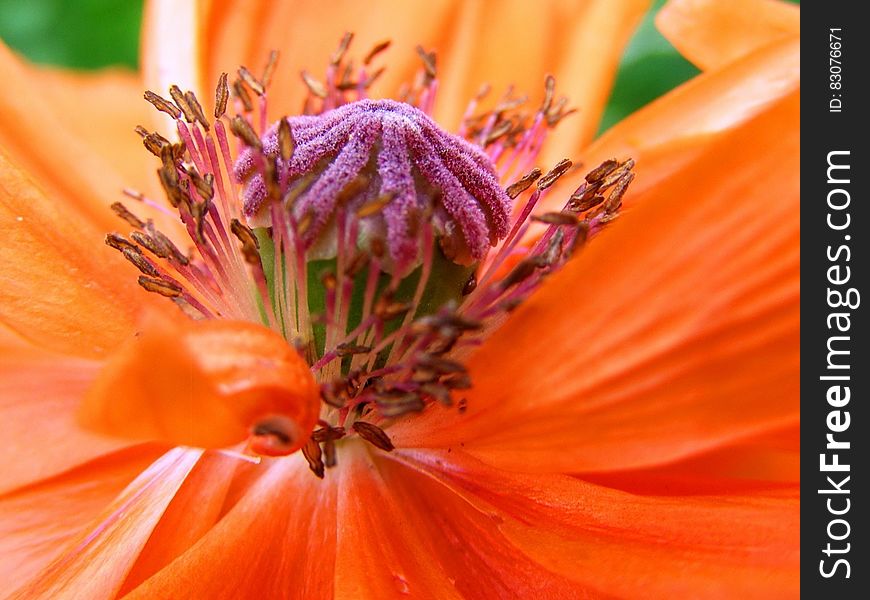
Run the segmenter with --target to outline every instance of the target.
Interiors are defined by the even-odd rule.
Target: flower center
[[[178,243],[119,203],[112,208],[135,230],[127,236],[111,233],[106,240],[141,271],[139,282],[144,289],[170,298],[194,319],[232,319],[258,322],[281,334],[307,361],[320,387],[322,403],[319,426],[302,450],[317,475],[336,461],[336,441],[355,434],[385,451],[393,448],[385,429],[391,421],[435,403],[462,406],[461,391],[472,385],[462,358],[594,233],[615,217],[632,176],[632,162],[607,161],[589,173],[559,212],[530,216],[540,201],[572,166],[566,159],[547,173],[532,167],[547,131],[564,116],[564,101],[554,102],[554,81],[548,77],[545,100],[533,114],[517,112],[521,103],[508,95],[491,110],[475,114],[480,97],[471,104],[460,136],[445,132],[428,116],[437,88],[434,55],[421,51],[424,70],[400,101],[368,99],[367,88],[373,77],[363,67],[354,82],[342,62],[350,37],[344,39],[327,72],[325,85],[304,74],[309,91],[305,116],[284,117],[268,128],[266,94],[275,54],[259,80],[242,67],[233,86],[236,115],[227,116],[231,91],[224,74],[216,90],[214,119],[207,119],[195,94],[172,87],[169,100],[148,91],[145,96],[154,106],[175,119],[179,143],[139,127],[146,148],[161,159],[159,177],[172,211],[134,191],[127,194],[181,220],[194,250],[181,252]],[[282,447],[284,432],[279,419],[252,425],[258,448]],[[541,224],[537,236],[530,235],[532,220]],[[227,127],[239,141],[234,154]]]
[[[359,221],[359,239],[370,248],[372,242],[386,241],[387,259],[400,271],[420,262],[423,251],[420,238],[425,223],[431,222],[446,258],[467,265],[484,257],[488,249],[507,234],[512,203],[499,183],[494,165],[481,149],[458,136],[447,133],[417,107],[391,100],[358,100],[319,115],[289,118],[269,128],[261,143],[244,151],[234,167],[237,180],[244,181],[244,211],[250,223],[273,225],[268,205],[269,186],[276,190],[297,222],[308,223],[301,235],[308,251],[319,245],[315,255],[335,256],[336,228],[327,226],[341,209],[354,213]],[[265,170],[258,172],[257,166],[275,158],[274,181],[267,187]],[[282,149],[290,148],[289,156],[282,156]]]

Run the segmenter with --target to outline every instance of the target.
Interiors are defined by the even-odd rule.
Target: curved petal
[[[636,207],[590,243],[583,253],[552,278],[493,335],[469,361],[473,385],[464,414],[436,409],[396,424],[389,432],[397,447],[464,445],[469,452],[491,463],[518,470],[575,472],[633,468],[673,461],[761,431],[792,424],[798,416],[799,322],[799,136],[796,126],[800,100],[796,94],[714,147],[687,169],[641,197]],[[510,385],[505,385],[504,373],[511,373]]]
[[[241,597],[319,599],[333,598],[333,585],[336,521],[336,487],[330,479],[316,480],[298,453],[291,457],[265,461],[263,473],[228,512],[191,548],[129,593],[124,599],[187,598],[233,599]]]
[[[206,452],[193,468],[173,497],[139,554],[117,595],[122,597],[182,554],[209,532],[223,514],[228,492],[237,468],[243,464],[239,458],[219,452]]]
[[[119,255],[103,244],[105,232],[66,205],[48,197],[31,177],[12,163],[0,146],[0,237],[4,241],[0,247],[0,320],[25,337],[46,348],[82,357],[100,357],[123,341],[132,331],[136,312],[144,305],[153,305],[155,301],[135,285],[135,278]]]
[[[743,494],[781,489],[798,485],[800,481],[800,428],[798,423],[780,430],[767,432],[673,463],[642,469],[635,469],[598,473],[587,473],[577,475],[586,481],[636,494],[651,495],[705,495],[738,493]]]
[[[319,390],[304,359],[277,332],[251,322],[220,320],[194,321],[181,316],[175,321],[153,319],[145,323],[141,332],[132,338],[113,355],[85,395],[78,411],[79,420],[84,425],[106,434],[137,440],[160,440],[172,445],[185,445],[209,448],[221,448],[244,442],[254,430],[251,440],[254,451],[269,455],[287,455],[303,446],[314,427],[320,408]]]
[[[44,570],[14,594],[12,598],[55,598],[59,597],[114,598],[129,571],[170,502],[201,455],[201,451],[177,448],[163,455],[138,477],[93,521],[92,525],[72,540],[64,553],[57,558]]]
[[[767,494],[653,497],[628,494],[560,475],[518,474],[492,469],[460,452],[399,451],[391,455],[439,482],[478,511],[477,522],[486,522],[492,530],[541,568],[563,576],[595,597],[606,594],[617,597],[692,598],[727,597],[755,598],[794,597],[799,593],[799,491],[797,486]],[[406,486],[417,491],[436,516],[447,491],[437,492],[435,483],[417,483],[413,476],[404,476]],[[459,511],[454,500],[450,517]]]
[[[633,158],[637,163],[635,170],[637,176],[624,200],[626,207],[633,205],[636,198],[684,168],[708,148],[797,90],[800,86],[799,39],[794,37],[756,51],[720,70],[703,73],[636,112],[613,127],[579,154],[579,160],[588,170],[611,158]],[[566,177],[559,187],[550,192],[543,203],[551,209],[561,209],[566,200],[566,193],[560,193],[572,181]]]
[[[99,101],[99,94],[60,93],[51,77],[47,78],[23,62],[0,42],[0,77],[9,91],[0,98],[0,146],[21,168],[39,177],[40,187],[59,203],[87,218],[105,230],[117,226],[117,220],[107,206],[121,198],[123,187],[136,183],[125,181],[116,168],[117,164],[104,153],[91,146],[94,142],[93,135],[80,136]],[[139,146],[133,129],[138,123],[130,122],[124,127],[132,148]],[[69,102],[75,97],[94,103],[89,107],[80,107]],[[147,156],[143,150],[142,165],[147,165]],[[118,139],[116,131],[110,139]],[[101,129],[101,125],[95,125],[95,130]],[[69,118],[67,112],[76,113]]]
[[[702,70],[718,69],[766,45],[800,33],[800,7],[780,0],[737,0],[726,2],[714,0],[670,0],[656,16],[656,26],[679,52]]]
[[[162,450],[154,446],[140,446],[101,457],[67,472],[14,491],[0,494],[0,580],[4,585],[4,592],[17,588],[46,568],[64,549],[67,543],[86,532],[88,525],[118,494],[159,456]]]
[[[0,475],[0,493],[50,477],[102,455],[117,450],[125,444],[84,431],[75,423],[75,411],[85,391],[95,376],[99,365],[95,362],[66,357],[37,349],[0,325],[0,437],[3,441],[4,466]]]
[[[572,582],[565,575],[557,575],[517,549],[502,533],[495,514],[479,510],[440,482],[383,456],[370,457],[359,444],[353,451],[342,451],[339,464],[342,474],[342,487],[339,497],[339,528],[336,559],[336,599],[361,600],[402,597],[500,599],[507,598],[587,598],[590,589]]]
[[[298,73],[304,68],[319,77],[345,31],[355,33],[352,55],[361,58],[377,43],[389,38],[393,42],[388,55],[375,64],[387,64],[387,70],[374,89],[375,94],[395,95],[402,83],[411,81],[421,64],[414,49],[417,44],[438,54],[440,89],[436,117],[446,128],[456,128],[467,104],[485,82],[491,84],[498,95],[510,86],[537,99],[542,93],[544,74],[553,73],[560,81],[560,92],[567,94],[582,112],[564,126],[562,141],[566,148],[585,144],[595,133],[623,48],[650,3],[646,0],[564,2],[557,0],[534,4],[518,0],[465,3],[454,0],[438,0],[424,4],[389,1],[366,3],[343,0],[322,4],[299,2],[254,2],[248,1],[200,2],[197,8],[185,8],[180,16],[174,3],[167,0],[152,0],[146,13],[143,60],[149,84],[163,90],[171,82],[198,86],[207,101],[221,71],[233,71],[242,63],[258,73],[272,49],[280,50],[282,58],[269,90],[273,116],[300,113],[306,92]],[[190,40],[198,40],[192,49]]]

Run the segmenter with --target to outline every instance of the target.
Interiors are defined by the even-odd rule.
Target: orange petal
[[[163,452],[154,446],[140,446],[99,458],[65,473],[24,488],[0,495],[0,578],[6,591],[19,587],[42,570],[63,551],[69,541],[82,534],[90,521],[98,516],[122,490]]]
[[[800,33],[800,7],[780,0],[737,0],[726,2],[714,0],[670,0],[656,16],[656,25],[665,37],[688,59],[702,70],[718,69],[768,44]]]
[[[37,349],[19,338],[0,325],[0,437],[4,442],[4,467],[0,476],[0,493],[52,476],[104,454],[117,450],[123,445],[119,441],[84,431],[76,424],[74,415],[81,398],[98,371],[98,363],[62,356]]]
[[[179,593],[191,598],[230,600],[241,597],[266,598],[298,597],[312,600],[333,598],[336,519],[336,487],[330,479],[321,482],[313,476],[299,453],[291,457],[264,461],[263,473],[238,501],[193,547],[132,591],[125,600],[178,597]]]
[[[447,28],[447,37],[437,47],[441,72],[440,100],[436,112],[437,121],[447,128],[455,130],[468,103],[485,82],[493,86],[492,94],[499,96],[512,84],[518,95],[529,94],[532,106],[542,98],[543,77],[549,73],[557,77],[557,94],[566,95],[577,112],[562,123],[542,159],[545,165],[563,158],[571,151],[588,143],[596,132],[624,48],[650,4],[647,0],[589,0],[571,3],[557,2],[533,3],[495,1],[462,3],[456,16]]]
[[[589,482],[637,494],[658,495],[706,495],[736,493],[748,494],[754,492],[781,489],[800,484],[800,428],[797,424],[780,430],[763,433],[677,462],[644,469],[634,469],[610,472],[580,474],[581,478]]]
[[[355,33],[351,55],[361,59],[377,42],[392,39],[390,51],[374,63],[388,68],[374,88],[375,96],[395,96],[401,84],[410,81],[421,64],[414,49],[417,44],[438,54],[440,88],[435,117],[447,128],[456,129],[467,104],[485,82],[491,84],[499,96],[512,84],[520,94],[529,93],[535,103],[543,96],[543,75],[553,73],[559,81],[559,92],[567,95],[581,111],[559,130],[564,148],[576,148],[594,136],[623,48],[650,3],[646,0],[588,0],[570,3],[551,1],[540,3],[490,1],[469,3],[446,0],[424,4],[401,2],[361,3],[343,0],[323,4],[292,2],[200,2],[196,9],[189,7],[179,12],[174,2],[159,0],[150,3],[145,18],[143,62],[149,85],[163,90],[172,81],[198,86],[209,103],[215,81],[222,71],[234,72],[241,63],[259,73],[272,49],[280,50],[282,58],[268,94],[273,115],[300,113],[307,91],[298,74],[303,68],[320,78],[345,31]]]
[[[676,598],[722,597],[764,598],[797,596],[799,579],[799,491],[797,486],[770,494],[653,497],[628,494],[564,476],[510,473],[490,468],[460,452],[399,451],[388,456],[415,467],[450,490],[438,490],[439,485],[421,476],[403,475],[397,494],[415,494],[417,503],[429,507],[430,512],[419,515],[420,522],[437,524],[439,516],[455,524],[473,507],[477,513],[475,526],[486,525],[540,569],[565,577],[592,596]],[[452,491],[469,504],[446,500]],[[450,536],[431,531],[434,540],[450,540]],[[519,572],[506,563],[499,565],[507,573]],[[548,596],[530,591],[521,597]],[[397,466],[393,470],[407,473],[409,469]],[[459,536],[476,534],[470,528]],[[391,485],[400,478],[389,478]]]
[[[499,466],[520,470],[576,472],[633,468],[676,460],[764,430],[792,424],[798,416],[799,322],[799,281],[798,98],[796,94],[721,142],[691,166],[640,198],[636,207],[593,240],[581,254],[541,288],[472,357],[469,365],[475,388],[468,393],[466,414],[438,409],[397,424],[389,432],[396,446],[452,446],[462,443],[469,452]]]
[[[610,158],[635,158],[637,177],[625,198],[626,207],[632,205],[637,197],[685,167],[713,144],[736,128],[741,127],[799,88],[800,84],[799,53],[799,39],[792,38],[757,51],[720,70],[701,74],[636,112],[613,127],[580,154],[579,160],[590,169]],[[567,196],[557,190],[551,191],[545,202],[561,210]]]
[[[71,539],[66,551],[17,592],[16,598],[53,598],[64,597],[87,598],[113,598],[167,506],[201,455],[201,451],[177,448],[167,453],[143,472],[80,534]],[[51,501],[56,507],[48,513],[57,516],[57,507],[62,507],[66,520],[72,516],[58,500],[58,496],[52,495]]]
[[[144,84],[140,75],[120,70],[109,70],[97,72],[79,72],[43,67],[33,67],[30,72],[46,102],[63,114],[63,121],[70,132],[118,175],[112,179],[155,200],[162,200],[163,193],[155,172],[159,161],[146,151],[134,129],[138,125],[148,126],[155,110],[143,98]],[[134,209],[142,218],[153,217],[163,229],[162,214],[138,203]],[[109,189],[109,201],[123,200],[121,188]],[[104,217],[112,217],[110,211],[99,209]],[[119,221],[113,221],[115,229],[121,225]]]
[[[131,340],[115,354],[86,395],[79,412],[81,423],[107,434],[136,439],[165,441],[171,444],[218,448],[233,445],[246,439],[253,429],[252,448],[262,454],[289,454],[305,443],[316,421],[320,406],[319,392],[307,364],[279,334],[253,323],[218,320],[194,321],[179,319],[177,324],[154,319],[137,338]]]
[[[99,357],[122,342],[132,330],[135,315],[142,305],[154,303],[152,298],[135,284],[135,276],[120,256],[103,243],[105,232],[59,200],[48,197],[31,177],[12,163],[0,147],[0,232],[3,242],[0,246],[0,320],[25,337],[47,348],[82,357]]]
[[[223,514],[227,493],[237,466],[242,464],[239,458],[226,455],[220,452],[206,452],[193,468],[170,502],[140,553],[118,593],[118,597],[122,597],[182,554],[209,532]]]
[[[117,227],[117,220],[107,206],[120,199],[122,188],[136,183],[127,181],[119,174],[109,146],[114,147],[119,134],[126,135],[132,148],[139,145],[132,130],[138,123],[130,121],[121,132],[115,130],[110,139],[99,143],[102,151],[92,146],[96,133],[104,127],[95,123],[93,133],[82,136],[81,132],[87,127],[87,120],[99,111],[100,94],[75,93],[69,90],[59,91],[54,80],[27,65],[0,43],[0,78],[10,92],[0,96],[0,147],[20,167],[39,178],[39,186],[55,201],[99,224],[103,230]],[[92,102],[90,108],[71,104],[72,100]],[[142,166],[148,165],[147,154],[142,150]],[[110,103],[128,95],[111,95]],[[108,109],[109,115],[118,112]]]
[[[497,599],[502,598],[588,598],[588,589],[552,572],[514,547],[499,530],[499,524],[494,516],[478,510],[438,481],[387,458],[372,459],[362,447],[351,450],[343,445],[339,464],[342,480],[338,507],[339,523],[335,568],[335,597],[361,600],[408,597]]]

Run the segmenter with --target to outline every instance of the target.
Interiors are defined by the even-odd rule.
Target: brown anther
[[[146,91],[143,98],[153,105],[156,109],[169,115],[175,119],[179,119],[182,113],[175,105],[152,91]]]
[[[567,253],[569,257],[572,255],[584,246],[588,238],[589,230],[589,223],[586,221],[582,221],[577,227],[575,236]]]
[[[385,451],[390,452],[395,448],[387,434],[380,428],[370,423],[362,421],[356,421],[350,428],[362,438],[371,444]]]
[[[382,194],[373,200],[359,207],[356,211],[356,216],[361,219],[378,213],[394,199],[396,193],[392,193]]]
[[[251,229],[234,217],[231,221],[231,232],[242,242],[242,253],[246,261],[250,264],[256,266],[261,265],[259,249],[259,242]]]
[[[634,165],[634,159],[629,159],[621,164],[611,173],[600,182],[600,188],[606,188],[612,186],[628,172],[629,172]]]
[[[306,212],[299,221],[296,227],[297,231],[300,235],[305,233],[311,226],[313,222],[314,218],[312,212]]]
[[[176,158],[175,154],[171,146],[162,146],[160,150],[160,156],[163,167],[172,172],[174,179],[177,185],[178,175],[176,171],[176,166],[179,162]]]
[[[248,146],[257,150],[262,150],[262,143],[260,139],[256,134],[248,121],[240,115],[235,115],[231,121],[231,131]]]
[[[552,186],[573,164],[571,160],[566,158],[562,160],[545,175],[538,180],[537,185],[538,189],[542,190],[542,191]]]
[[[366,252],[358,252],[349,263],[344,272],[346,276],[353,278],[363,270],[368,265],[369,257]]]
[[[612,189],[605,205],[605,212],[611,214],[618,210],[621,205],[622,198],[635,177],[635,173],[627,172],[623,177],[618,180],[616,184]]]
[[[331,468],[337,465],[337,457],[335,440],[331,438],[327,438],[323,443],[323,460],[326,468]]]
[[[576,198],[572,197],[569,207],[573,210],[579,213],[584,212],[604,202],[605,197],[601,195],[593,195],[583,198]]]
[[[191,169],[188,173],[193,184],[194,188],[203,200],[211,200],[214,196],[214,184],[213,186],[214,177],[212,173],[207,173],[204,177],[199,175],[195,170]]]
[[[317,429],[312,434],[312,439],[318,442],[323,442],[329,439],[335,440],[343,438],[346,434],[344,427],[333,427],[328,425]]]
[[[188,91],[184,95],[186,101],[194,116],[196,121],[201,125],[206,132],[209,131],[210,125],[206,118],[201,105],[195,95],[192,91]]]
[[[441,374],[466,372],[466,368],[461,363],[451,360],[424,354],[417,358],[417,363],[427,368],[432,369]]]
[[[176,208],[185,200],[182,192],[179,187],[178,174],[174,168],[168,168],[164,166],[158,169],[158,175],[163,188],[171,205]]]
[[[530,218],[534,221],[557,226],[566,225],[575,225],[578,223],[578,219],[575,214],[559,212],[550,212],[539,215],[535,215]]]
[[[162,252],[167,253],[177,262],[184,266],[188,265],[190,261],[189,257],[179,250],[175,244],[165,235],[152,227],[149,227],[148,232],[152,240],[161,248]],[[135,236],[130,236],[135,238]]]
[[[302,70],[301,74],[302,80],[311,93],[313,95],[320,98],[326,98],[327,94],[327,91],[325,86],[306,71]]]
[[[563,231],[560,228],[552,237],[549,241],[547,248],[544,252],[533,259],[537,266],[541,268],[552,266],[562,256],[562,244],[564,237]],[[576,221],[572,224],[577,225]]]
[[[140,125],[137,125],[134,129],[135,132],[143,138],[147,136],[150,132],[144,127]]]
[[[269,56],[262,75],[261,81],[264,88],[268,88],[270,84],[276,68],[280,54],[278,50],[274,49],[270,51]]]
[[[233,84],[233,91],[236,97],[241,101],[245,112],[251,112],[253,109],[253,102],[242,80],[240,79],[236,79]]]
[[[506,289],[525,280],[535,272],[538,266],[533,259],[525,259],[521,261],[501,280],[500,285],[503,289]]]
[[[510,134],[514,132],[517,125],[511,118],[500,122],[489,132],[482,145],[486,146],[496,141],[503,136],[506,140],[508,143],[509,141]]]
[[[404,314],[413,307],[410,303],[402,303],[394,301],[391,294],[383,293],[377,300],[373,309],[373,314],[383,321],[390,321]]]
[[[156,293],[166,297],[174,298],[182,295],[182,288],[174,283],[160,279],[149,277],[144,275],[140,275],[137,280],[139,285],[148,291]]]
[[[614,159],[608,159],[603,162],[597,167],[591,171],[585,176],[585,180],[590,183],[600,182],[602,180],[616,169],[619,165],[618,161]]]
[[[214,115],[215,119],[220,119],[225,114],[229,95],[229,90],[227,80],[228,74],[224,72],[219,77],[215,92],[215,102]]]
[[[348,393],[344,384],[344,382],[333,382],[321,385],[321,398],[323,402],[330,406],[337,408],[344,408],[349,400]]]
[[[386,69],[382,67],[378,69],[367,78],[365,82],[364,87],[366,89],[370,88],[380,77],[384,73]]]
[[[426,406],[419,394],[412,392],[397,391],[391,392],[382,392],[376,396],[376,400],[379,412],[383,417],[397,417],[412,412],[419,412]]]
[[[267,155],[263,157],[263,176],[266,188],[268,198],[273,202],[277,202],[281,196],[281,189],[277,161],[277,157],[273,155]]]
[[[354,36],[352,32],[345,32],[336,50],[330,58],[330,65],[335,66],[341,62],[347,51],[352,41]]]
[[[170,86],[170,94],[174,102],[184,115],[185,119],[188,123],[193,123],[196,119],[195,114],[189,105],[182,90],[178,86],[174,84]]]
[[[441,378],[440,382],[450,389],[468,389],[472,386],[470,375],[464,372],[462,373],[451,373]]]
[[[449,388],[442,384],[437,382],[430,383],[425,383],[420,389],[422,393],[431,398],[446,406],[450,406],[452,402],[451,394]]]
[[[168,140],[167,140],[157,133],[148,133],[143,139],[143,144],[146,149],[155,156],[160,157],[162,148],[169,144]]]
[[[462,296],[466,296],[472,293],[477,287],[477,281],[476,277],[473,272],[463,286],[461,293]]]
[[[124,257],[135,266],[144,274],[159,279],[160,273],[157,269],[151,262],[147,260],[138,248],[134,246],[133,248],[123,248],[121,251]]]
[[[207,200],[200,203],[192,203],[190,207],[191,216],[194,218],[195,224],[195,232],[197,241],[204,244],[206,240],[204,234],[205,218],[209,209],[210,204]]]
[[[540,109],[538,110],[545,115],[549,113],[551,108],[555,93],[555,79],[552,75],[548,74],[545,79],[545,96]]]
[[[353,60],[349,60],[342,70],[340,77],[336,86],[338,90],[345,91],[352,90],[358,86],[358,83],[353,80],[354,67]]]
[[[295,142],[293,138],[289,122],[285,116],[279,121],[278,132],[278,137],[279,151],[282,161],[288,161],[291,159],[295,146]]]
[[[308,463],[310,470],[318,477],[322,479],[325,471],[324,467],[324,463],[322,459],[322,452],[319,443],[312,438],[310,438],[307,443],[303,446],[302,451],[303,455]]]
[[[166,248],[158,243],[155,239],[148,235],[140,232],[133,232],[130,237],[140,246],[144,248],[160,258],[169,259],[171,255],[170,251]]]
[[[122,251],[126,249],[138,250],[135,244],[129,241],[121,235],[116,233],[111,233],[106,235],[105,239],[105,243],[109,246],[119,251]]]
[[[535,167],[520,179],[506,188],[506,193],[510,199],[514,199],[531,186],[536,181],[540,178],[542,173],[539,168]]]
[[[423,64],[427,78],[431,81],[437,77],[436,60],[436,56],[435,52],[427,52],[422,46],[418,45],[416,51],[420,58]]]
[[[259,250],[259,242],[252,229],[236,218],[232,218],[230,224],[231,231],[244,245],[250,245]]]
[[[130,211],[121,202],[115,202],[110,207],[113,212],[119,217],[135,228],[138,229],[145,227],[145,223]]]
[[[341,357],[349,356],[359,354],[366,354],[372,351],[372,347],[368,346],[358,345],[350,343],[345,343],[337,345],[335,350],[337,355]]]
[[[265,89],[262,83],[244,66],[239,66],[238,71],[239,77],[244,81],[253,92],[259,96],[265,95]]]
[[[391,40],[386,40],[378,43],[371,49],[365,57],[363,63],[366,66],[368,66],[376,56],[388,48],[391,44]]]

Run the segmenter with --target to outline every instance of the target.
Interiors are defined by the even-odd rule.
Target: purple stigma
[[[263,150],[246,149],[235,164],[235,176],[243,184],[244,213],[253,225],[270,225],[271,213],[266,205],[267,189],[263,175],[263,155],[276,156],[282,195],[296,219],[310,221],[301,236],[309,248],[329,233],[328,225],[340,206],[360,218],[360,240],[384,239],[392,261],[401,265],[417,263],[421,255],[421,225],[431,221],[445,256],[457,263],[469,264],[483,258],[491,246],[508,234],[512,203],[499,183],[494,166],[480,148],[458,136],[443,131],[427,114],[410,105],[390,100],[360,100],[319,115],[287,118],[295,147],[289,160],[280,159],[278,125],[273,125],[263,137]]]

